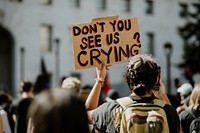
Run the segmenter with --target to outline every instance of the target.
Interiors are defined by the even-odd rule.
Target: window
[[[125,2],[125,11],[127,12],[131,12],[131,0],[124,0]]]
[[[101,9],[104,10],[106,9],[106,0],[101,0]]]
[[[75,0],[75,5],[78,9],[80,6],[80,0]]]
[[[152,0],[146,0],[146,5],[147,9],[146,7],[146,13],[149,14],[153,14],[153,6],[154,4]]]
[[[12,3],[12,1],[17,2],[23,2],[23,0],[10,0]]]
[[[147,39],[148,43],[147,41],[149,48],[149,53],[153,55],[155,54],[154,51],[154,34],[150,32],[148,33],[147,34]]]
[[[52,26],[51,25],[43,24],[41,25],[40,34],[40,39],[41,43],[40,41],[41,46],[41,50],[44,52],[50,52],[52,49],[52,42],[51,44],[52,40]]]
[[[41,3],[45,5],[51,5],[52,4],[52,0],[41,0]]]
[[[188,5],[183,3],[180,3],[180,9],[181,7],[180,12],[180,17],[185,18],[183,17],[187,17],[188,13]]]

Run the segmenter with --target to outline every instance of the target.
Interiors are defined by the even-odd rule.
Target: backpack
[[[191,110],[187,110],[187,112],[189,112],[194,119],[194,121],[193,119],[190,125],[190,133],[200,133],[200,117],[199,113],[195,113]]]
[[[162,101],[157,99],[155,99],[151,102],[153,103],[138,103],[130,98],[129,97],[125,97],[123,98],[117,99],[117,102],[121,105],[123,109],[121,122],[120,127],[120,133],[164,133],[169,133],[169,131],[167,119],[165,112],[163,108],[165,104],[166,103]]]

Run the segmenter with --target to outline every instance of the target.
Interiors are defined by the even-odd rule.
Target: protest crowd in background
[[[15,98],[5,92],[0,92],[0,133],[91,133],[127,133],[131,132],[146,133],[146,132],[153,133],[195,133],[200,132],[200,100],[200,87],[199,83],[188,82],[181,83],[178,78],[174,80],[174,84],[177,90],[176,96],[168,95],[164,84],[162,80],[161,68],[158,62],[150,55],[142,54],[139,29],[137,18],[125,19],[118,20],[117,16],[94,20],[90,23],[77,25],[72,26],[73,43],[75,62],[75,69],[92,68],[96,68],[96,77],[94,80],[94,85],[82,85],[82,80],[89,80],[87,79],[81,79],[78,77],[66,74],[66,78],[61,78],[60,86],[52,89],[50,80],[48,73],[37,76],[35,82],[27,81],[21,81],[20,92],[20,97]],[[109,82],[108,72],[115,64],[124,62],[126,61],[124,80],[130,90],[130,94],[123,98],[120,93],[114,89]],[[131,57],[126,59],[122,56]],[[95,23],[97,20],[102,22]]]
[[[33,133],[45,133],[49,132],[56,133],[57,131],[61,132],[71,131],[77,133],[81,133],[98,132],[99,129],[102,132],[106,132],[114,130],[115,128],[110,129],[106,129],[101,127],[100,122],[107,121],[106,118],[98,116],[99,111],[97,110],[93,112],[94,121],[91,116],[87,116],[91,112],[87,114],[88,110],[92,110],[97,108],[100,106],[99,110],[103,110],[106,103],[111,103],[115,105],[109,105],[108,108],[116,105],[116,100],[120,98],[120,93],[113,89],[109,83],[109,79],[106,78],[106,69],[102,76],[102,70],[97,70],[97,78],[94,86],[88,85],[82,87],[80,78],[70,76],[62,79],[61,84],[58,88],[52,88],[48,85],[50,80],[42,80],[43,82],[38,83],[38,79],[34,84],[29,81],[25,81],[21,83],[21,98],[14,99],[11,95],[5,92],[1,92],[0,95],[1,110],[0,129],[5,133],[18,133],[23,131],[19,131],[18,126],[21,125],[21,130],[24,129],[24,132]],[[189,133],[190,129],[189,125],[190,125],[195,118],[199,116],[200,104],[200,88],[198,83],[193,86],[189,83],[180,83],[177,87],[177,96],[174,96],[179,105],[174,105],[174,101],[169,102],[168,100],[164,99],[167,105],[173,107],[180,119],[180,123],[176,119],[177,122],[172,124],[168,124],[171,128],[169,128],[169,133],[173,128],[173,132],[179,132],[179,128],[182,127],[180,132]],[[77,121],[81,125],[77,129]],[[170,126],[175,124],[176,128],[175,129]],[[93,98],[99,98],[100,99],[92,101]],[[129,85],[134,83],[127,81]],[[20,122],[23,117],[24,121]],[[104,82],[105,78],[107,80],[108,81]],[[139,59],[140,62],[144,62],[142,61]],[[91,96],[87,99],[90,94]],[[28,108],[30,109],[28,113]],[[169,118],[165,117],[167,118],[169,122]],[[96,121],[99,119],[101,121]],[[112,69],[112,66],[109,68]],[[24,116],[19,115],[23,114]],[[148,79],[144,77],[146,80]],[[95,91],[95,95],[93,91]],[[95,121],[97,122],[95,125]]]

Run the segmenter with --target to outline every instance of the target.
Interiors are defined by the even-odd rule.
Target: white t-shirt
[[[2,119],[3,131],[2,129],[3,133],[11,133],[11,130],[10,125],[8,119],[7,114],[8,113],[4,110],[3,109],[0,105],[0,112]]]

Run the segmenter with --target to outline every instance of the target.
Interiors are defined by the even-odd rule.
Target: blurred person
[[[59,85],[62,86],[62,82],[69,76],[62,76],[60,80]]]
[[[11,115],[13,115],[11,111],[12,103],[13,103],[13,99],[12,95],[11,95],[8,93],[6,93],[6,94],[8,98],[6,106],[5,105],[4,109],[7,113],[8,120],[10,125],[11,131],[14,133],[15,123],[14,119],[13,121],[13,116]]]
[[[70,91],[77,96],[79,95],[80,88],[81,84],[81,82],[78,78],[74,77],[68,77],[64,79],[61,86],[62,89],[69,90]]]
[[[111,89],[107,92],[105,100],[108,102],[112,100],[116,100],[120,97],[119,96],[118,92],[114,89]]]
[[[11,106],[11,111],[13,114],[13,118],[15,121],[15,131],[13,132],[18,133],[26,133],[27,129],[28,119],[27,120],[28,110],[33,98],[33,84],[29,81],[22,81],[21,84],[20,88],[21,96],[20,98],[16,99],[13,103],[12,108]]]
[[[193,89],[193,86],[189,83],[185,83],[181,85],[177,90],[178,93],[180,93],[181,101],[180,103],[182,104],[176,108],[177,113],[179,114],[189,106],[189,102],[191,93]]]
[[[0,133],[4,133],[1,131],[3,131],[2,118],[0,113]]]
[[[88,96],[92,89],[92,86],[88,85],[86,85],[81,88],[80,89],[79,94],[79,98],[84,102],[85,102]]]
[[[189,106],[186,110],[182,111],[179,115],[181,123],[182,129],[184,133],[189,133],[190,131],[190,127],[191,123],[195,118],[200,117],[200,83],[198,83],[194,88],[191,94],[189,105]],[[200,127],[199,128],[200,130]]]
[[[167,94],[168,97],[172,105],[175,109],[179,106],[180,106],[180,93],[178,92],[177,91],[178,88],[176,87],[180,87],[181,84],[180,83],[178,78],[175,78],[174,81],[174,86],[176,90],[175,89],[176,93],[175,95],[173,94]]]
[[[36,96],[29,110],[29,117],[30,117],[28,130],[27,133],[89,133],[88,121],[87,114],[85,107],[82,101],[75,96],[72,92],[68,90],[56,89],[50,89],[52,90],[47,90]]]
[[[176,90],[177,94],[176,95],[178,101],[180,102],[181,101],[180,94],[181,93],[177,92],[177,90],[181,85],[180,80],[177,78],[175,78],[174,81],[174,86]]]
[[[11,130],[9,122],[7,113],[4,109],[6,106],[8,99],[8,97],[6,93],[2,92],[0,92],[0,112],[2,120],[2,132],[5,133],[11,133]]]
[[[179,133],[180,129],[180,123],[178,115],[175,109],[171,105],[169,100],[165,92],[165,88],[163,83],[160,79],[160,66],[156,63],[154,59],[147,55],[136,55],[130,58],[127,67],[126,79],[131,92],[130,96],[128,98],[132,101],[139,103],[151,103],[155,101],[160,101],[161,103],[165,103],[163,108],[162,108],[165,114],[163,118],[168,119],[164,121],[167,121],[168,129],[165,125],[166,132],[175,133]],[[107,102],[98,107],[98,103],[99,97],[101,90],[106,74],[106,66],[104,62],[102,62],[102,67],[96,69],[97,73],[97,78],[92,90],[86,101],[85,105],[88,112],[89,122],[93,124],[96,132],[106,133],[117,133],[121,132],[121,128],[122,112],[123,108],[121,106],[118,101],[112,100],[111,102]]]
[[[177,90],[181,85],[180,80],[177,78],[175,78],[174,81],[174,86]]]
[[[35,82],[34,86],[34,90],[33,91],[34,95],[36,95],[43,91],[51,88],[51,86],[50,79],[48,74],[42,74],[38,76]]]

